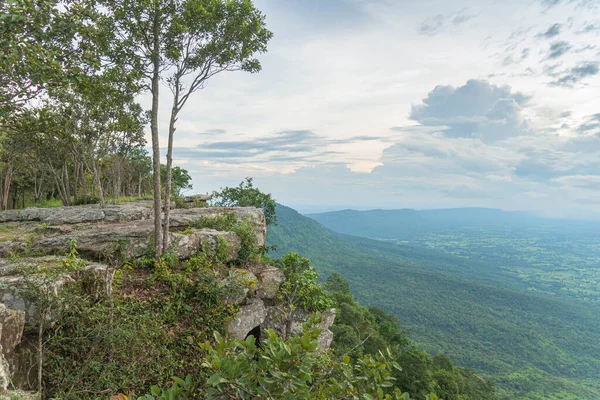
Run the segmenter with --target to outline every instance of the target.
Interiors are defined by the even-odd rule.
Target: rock
[[[120,222],[152,220],[153,216],[152,209],[142,205],[133,203],[121,205],[106,205],[103,209],[96,205],[49,208],[39,208],[33,207],[20,210],[9,210],[0,212],[0,223],[35,221],[53,225],[62,225],[105,222]],[[248,219],[254,226],[258,241],[258,246],[265,246],[266,227],[264,215],[262,209],[250,207],[206,207],[202,208],[176,209],[170,212],[170,229],[183,229],[198,222],[205,217],[215,217],[225,214],[233,214],[237,220]]]
[[[281,269],[273,267],[266,267],[260,266],[249,269],[256,275],[257,281],[256,295],[262,299],[274,299],[278,292],[279,288],[285,279],[284,273]]]
[[[191,229],[189,234],[175,233],[170,233],[170,243],[176,256],[181,259],[187,259],[197,252],[201,251],[209,255],[215,252],[218,246],[219,238],[221,238],[228,244],[228,250],[227,259],[221,261],[232,261],[236,259],[241,246],[241,242],[238,236],[232,232],[223,232],[212,229],[205,228],[203,229]]]
[[[266,315],[266,310],[263,301],[257,298],[250,299],[248,304],[241,306],[237,315],[230,323],[228,327],[228,332],[234,337],[238,339],[245,339],[246,335],[254,328],[260,325],[264,322]]]
[[[25,324],[25,312],[8,309],[5,305],[0,303],[0,389],[6,391],[14,372],[11,367],[11,365],[15,358],[15,349],[21,342]]]
[[[21,343],[22,336],[25,323],[25,312],[7,308],[4,304],[0,303],[0,324],[2,328],[0,336],[0,344],[2,349],[2,353],[6,359],[10,359],[17,345]]]
[[[18,236],[13,235],[0,242],[0,256],[22,253],[25,248],[37,254],[63,254],[69,251],[72,241],[76,242],[76,249],[83,254],[99,259],[124,244],[125,255],[129,257],[140,257],[150,250],[154,229],[153,222],[150,218],[150,209],[136,205],[107,205],[104,209],[94,206],[82,206],[47,209],[33,208],[0,212],[0,221],[44,221],[44,223],[61,224],[54,226],[32,227],[31,232],[37,235],[31,245],[20,242]],[[170,244],[172,249],[181,260],[187,258],[199,251],[209,251],[217,248],[220,238],[229,244],[229,261],[236,259],[242,243],[234,232],[221,232],[210,229],[192,229],[187,232],[182,232],[191,226],[196,225],[207,217],[212,218],[227,214],[234,215],[237,220],[248,219],[252,224],[255,230],[258,246],[264,246],[266,231],[263,211],[257,208],[223,207],[172,210],[170,222]]]
[[[12,255],[17,254],[22,251],[25,247],[26,249],[26,244],[22,242],[10,241],[3,241],[5,242],[0,242],[0,257],[8,257]]]
[[[61,267],[65,257],[48,256],[43,257],[19,259],[18,261],[0,260],[0,301],[9,309],[23,312],[26,324],[31,327],[35,327],[39,321],[38,312],[35,299],[29,291],[32,286],[45,286],[48,293],[56,294],[65,283],[78,279],[85,280],[88,293],[95,297],[101,296],[104,289],[103,281],[107,265],[89,262],[79,270],[64,273],[56,276],[43,273]],[[48,314],[48,322],[52,322],[53,316]],[[83,260],[77,259],[76,262],[84,263]],[[30,272],[24,273],[26,267]]]
[[[123,244],[124,256],[138,258],[149,252],[154,230],[153,221],[147,220],[120,224],[104,224],[86,227],[80,230],[74,230],[67,234],[40,238],[31,246],[34,251],[47,254],[58,254],[68,252],[74,240],[78,252],[95,258],[100,259],[113,252]],[[185,259],[200,251],[208,252],[216,249],[220,236],[228,245],[228,262],[235,259],[242,243],[234,232],[222,232],[210,229],[191,229],[189,233],[170,233],[170,245],[175,255],[181,259]]]
[[[279,336],[285,336],[286,330],[286,322],[289,321],[290,331],[290,335],[296,335],[300,333],[302,329],[302,325],[311,317],[312,313],[298,309],[291,311],[289,319],[280,307],[272,306],[266,307],[267,315],[262,326],[263,328],[275,330]],[[333,333],[329,329],[335,320],[336,310],[332,308],[321,312],[321,321],[316,325],[322,330],[318,337],[318,350],[325,350],[329,348],[333,339]]]
[[[184,196],[180,199],[184,209],[185,208],[195,208],[206,207],[208,203],[212,198],[212,195],[206,194],[207,195],[198,194],[194,194],[196,195]]]
[[[222,292],[222,301],[226,304],[235,304],[235,305],[243,303],[248,295],[252,296],[256,290],[257,286],[257,277],[251,272],[244,269],[234,268],[230,270],[228,277],[220,281]]]
[[[170,215],[170,225],[171,229],[183,229],[189,226],[196,224],[206,217],[212,218],[227,214],[231,214],[235,216],[236,220],[240,221],[244,219],[249,220],[253,225],[257,236],[258,246],[260,247],[265,245],[266,229],[266,225],[263,210],[258,208],[248,207],[208,207],[206,208],[201,208],[179,209],[173,210]]]
[[[55,225],[66,224],[75,224],[108,221],[119,221],[123,222],[128,221],[148,219],[153,218],[152,210],[143,206],[133,204],[129,205],[106,205],[103,209],[96,205],[79,206],[48,208],[39,208],[35,207],[18,210],[9,210],[0,212],[0,222],[14,222],[37,221],[44,223]]]

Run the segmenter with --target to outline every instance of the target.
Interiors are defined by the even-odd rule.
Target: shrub
[[[410,399],[407,394],[402,394],[394,387],[390,369],[399,367],[394,364],[389,354],[383,353],[376,356],[367,356],[355,363],[346,358],[339,362],[332,360],[328,355],[317,350],[317,338],[320,330],[314,326],[319,316],[308,321],[303,327],[302,333],[285,341],[270,330],[266,331],[267,337],[262,344],[262,350],[255,346],[254,338],[250,337],[245,341],[238,340],[230,342],[226,341],[219,335],[215,335],[215,346],[205,342],[203,349],[207,354],[202,365],[209,375],[205,383],[205,398],[211,400],[237,398],[272,399],[276,398],[289,399]]]
[[[217,206],[228,207],[238,206],[243,207],[255,207],[263,209],[267,226],[277,224],[277,220],[275,210],[276,204],[275,200],[271,198],[271,195],[262,192],[253,186],[253,179],[248,177],[236,187],[225,187],[218,191],[213,192],[213,205]]]
[[[283,270],[286,280],[280,287],[279,296],[287,305],[294,307],[298,307],[307,311],[321,311],[333,306],[333,302],[322,287],[318,282],[318,274],[308,258],[301,257],[298,253],[293,252],[283,255],[282,261],[278,265]]]

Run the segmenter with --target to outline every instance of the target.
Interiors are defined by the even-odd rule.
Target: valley
[[[468,258],[459,251],[461,244],[449,244],[434,224],[429,226],[438,235],[436,241],[425,232],[428,227],[422,223],[414,223],[421,242],[402,243],[411,239],[412,233],[404,231],[404,236],[393,237],[384,230],[380,241],[337,233],[287,207],[277,206],[279,225],[268,230],[267,243],[277,246],[276,255],[292,250],[297,251],[312,259],[324,279],[332,272],[339,272],[349,281],[352,290],[361,303],[375,305],[397,316],[405,327],[411,330],[411,337],[431,353],[443,352],[459,365],[471,368],[486,379],[496,380],[501,398],[512,399],[592,399],[600,397],[600,382],[596,373],[600,368],[600,306],[589,299],[583,302],[570,296],[559,296],[531,288],[531,283],[518,274],[498,267],[500,258],[490,260],[480,255]],[[372,232],[376,223],[355,224],[357,231]],[[347,228],[357,221],[344,219]],[[502,257],[508,258],[509,252],[503,248]],[[397,222],[388,220],[391,227]]]

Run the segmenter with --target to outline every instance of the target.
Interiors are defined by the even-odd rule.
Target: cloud
[[[568,42],[562,41],[561,41],[553,43],[550,47],[549,52],[547,58],[550,59],[556,59],[562,56],[568,52],[572,49],[572,47]]]
[[[559,35],[560,33],[561,28],[561,24],[557,23],[556,23],[552,25],[543,33],[539,33],[538,37],[548,38],[549,39]]]
[[[475,18],[478,15],[467,13],[467,9],[463,8],[453,15],[445,15],[439,14],[424,20],[418,27],[418,32],[423,35],[434,36],[442,32],[448,25],[455,26],[459,26]]]
[[[501,140],[507,137],[522,135],[528,133],[528,128],[521,115],[521,107],[528,102],[529,97],[519,92],[513,92],[509,86],[497,86],[483,80],[470,80],[464,85],[457,88],[449,86],[436,86],[423,101],[422,105],[413,105],[410,118],[426,126],[445,126],[442,131],[446,137],[472,137],[487,141]]]
[[[191,159],[209,161],[215,161],[227,164],[240,164],[245,162],[262,163],[295,162],[300,163],[304,162],[317,163],[328,161],[331,155],[341,155],[345,153],[330,148],[334,146],[349,145],[362,142],[383,141],[389,141],[389,137],[379,136],[358,135],[334,139],[319,135],[310,130],[291,130],[245,140],[214,141],[201,144],[193,148],[174,148],[177,159]]]
[[[585,123],[580,124],[577,128],[578,133],[585,133],[594,132],[600,135],[600,113],[599,113],[586,117]]]
[[[600,22],[595,22],[593,23],[589,23],[584,26],[581,30],[577,31],[578,34],[595,33],[600,33]]]
[[[477,16],[474,14],[468,14],[466,13],[466,9],[463,9],[452,18],[452,23],[455,25],[459,25],[469,21],[473,19]]]
[[[542,5],[546,6],[548,9],[553,7],[561,3],[561,0],[541,0]]]
[[[427,19],[421,23],[418,29],[419,33],[426,35],[432,36],[437,34],[441,29],[446,21],[446,17],[442,15],[437,15]]]
[[[550,82],[550,86],[555,86],[572,87],[576,84],[580,82],[585,78],[597,75],[600,71],[599,63],[595,62],[587,62],[574,67],[567,72],[562,74],[560,78],[554,81]]]
[[[224,129],[220,129],[218,128],[216,129],[210,129],[205,132],[203,132],[203,134],[212,135],[219,135],[227,133],[228,132]]]

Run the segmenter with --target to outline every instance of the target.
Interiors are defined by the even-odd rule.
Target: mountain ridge
[[[600,393],[594,380],[596,370],[600,368],[600,347],[593,340],[600,332],[600,308],[527,290],[523,283],[508,277],[495,267],[480,261],[464,259],[438,251],[337,233],[287,207],[277,205],[279,226],[269,228],[267,243],[278,247],[276,255],[295,250],[311,259],[325,279],[331,272],[338,272],[348,280],[358,300],[364,304],[378,306],[398,317],[403,324],[412,331],[413,339],[423,344],[423,348],[433,353],[444,352],[459,365],[474,368],[476,373],[497,380],[500,393],[511,399],[547,399],[559,393],[566,399],[599,398]]]

